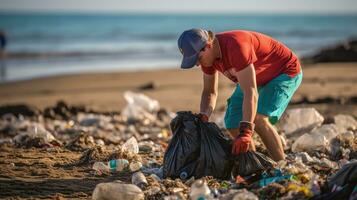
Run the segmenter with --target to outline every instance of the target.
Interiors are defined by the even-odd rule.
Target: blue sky
[[[323,14],[348,13],[357,14],[357,0],[0,0],[0,10],[13,11],[32,11],[51,12],[55,11],[60,12],[109,12],[113,13],[132,12],[159,13],[213,13],[263,13],[325,13]]]

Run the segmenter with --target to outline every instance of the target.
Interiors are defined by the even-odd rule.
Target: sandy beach
[[[126,73],[122,72],[57,76],[3,84],[0,85],[0,106],[9,105],[24,104],[36,107],[41,110],[49,106],[54,106],[58,100],[63,100],[70,105],[82,105],[100,112],[120,112],[126,104],[122,94],[128,90],[143,93],[159,101],[161,107],[171,111],[190,110],[194,112],[198,112],[202,83],[202,76],[199,69],[187,70],[167,70],[147,71]],[[79,163],[81,156],[86,155],[85,150],[73,151],[63,147],[41,148],[20,148],[4,144],[0,146],[1,153],[0,158],[0,198],[15,199],[90,199],[95,186],[99,183],[117,180],[129,182],[131,174],[122,173],[105,176],[93,175],[92,165],[95,160],[108,160],[107,155],[114,152],[108,150],[106,151],[91,150],[85,163]],[[304,77],[302,85],[294,96],[292,103],[289,107],[314,107],[325,116],[332,116],[336,114],[348,114],[357,117],[357,63],[332,63],[303,66]],[[216,113],[222,113],[225,109],[225,102],[235,87],[224,77],[220,76],[219,95]],[[74,137],[73,133],[69,131],[69,136]],[[80,140],[87,144],[87,139]],[[1,137],[5,137],[7,133],[3,133]],[[173,184],[168,181],[163,184]],[[149,155],[141,155],[145,158]]]
[[[199,103],[202,87],[202,75],[199,68],[192,70],[182,70],[178,69],[132,72],[95,73],[89,74],[69,75],[50,77],[4,84],[0,84],[0,105],[13,104],[18,104],[22,103],[32,105],[40,109],[54,105],[57,101],[62,100],[70,104],[77,105],[81,104],[89,107],[95,110],[108,112],[119,111],[126,105],[123,95],[125,91],[129,90],[143,93],[159,101],[161,106],[175,112],[181,110],[189,110],[197,112],[199,108]],[[328,63],[302,66],[304,75],[302,84],[294,96],[292,102],[293,106],[312,106],[317,108],[321,112],[326,114],[339,113],[347,113],[357,116],[356,104],[357,90],[357,63]],[[224,111],[227,99],[233,91],[234,85],[226,78],[220,75],[219,82],[219,94],[216,111]],[[139,89],[144,86],[153,86],[152,89]]]

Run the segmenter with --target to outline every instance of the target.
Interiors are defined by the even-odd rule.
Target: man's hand
[[[232,154],[234,155],[238,155],[238,154],[247,152],[249,150],[249,146],[252,141],[252,137],[254,128],[254,124],[249,122],[245,122],[244,121],[240,122],[240,132],[238,136],[236,138],[233,144],[232,150]]]
[[[206,122],[210,121],[209,120],[209,118],[206,114],[202,113],[198,113],[200,114],[197,114],[197,117],[201,119],[201,121]]]

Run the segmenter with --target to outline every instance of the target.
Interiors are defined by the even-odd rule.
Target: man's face
[[[213,46],[212,44],[208,44],[200,51],[199,56],[197,63],[198,67],[200,65],[207,67],[211,67],[213,64],[215,60],[215,59],[213,51]]]

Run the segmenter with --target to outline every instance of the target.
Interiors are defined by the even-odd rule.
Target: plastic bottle
[[[109,172],[109,168],[108,165],[107,165],[102,162],[95,162],[92,168],[94,170],[95,170],[98,175],[100,175],[104,173]]]
[[[142,172],[139,171],[139,172],[134,173],[132,176],[132,183],[142,189],[146,187],[148,184],[148,183],[145,176]]]
[[[128,160],[124,159],[117,159],[115,160],[110,160],[108,163],[108,164],[110,171],[114,172],[118,172],[123,171],[127,166],[128,168],[129,163]]]
[[[180,179],[185,180],[189,177],[188,176],[187,172],[181,172],[180,175]]]
[[[129,166],[129,169],[133,172],[140,170],[142,167],[143,166],[141,162],[137,162],[133,161],[135,162],[131,162]]]
[[[193,200],[203,200],[210,199],[211,197],[211,192],[205,181],[201,180],[196,180],[191,186],[190,195],[190,199]]]

